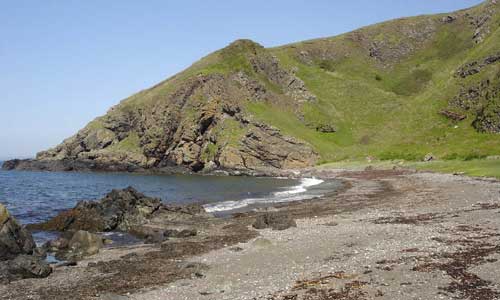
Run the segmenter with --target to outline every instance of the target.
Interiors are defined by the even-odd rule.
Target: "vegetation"
[[[250,40],[240,40],[204,58],[186,70],[150,89],[141,92],[125,100],[109,113],[124,115],[133,111],[148,111],[146,108],[166,99],[176,99],[179,88],[187,81],[201,75],[219,74],[227,79],[240,71],[274,95],[266,100],[249,98],[246,94],[229,94],[249,118],[274,126],[283,133],[310,144],[321,156],[320,163],[364,160],[369,156],[382,160],[420,161],[429,153],[442,160],[450,160],[450,163],[430,163],[423,166],[440,170],[464,169],[471,174],[496,174],[490,165],[498,167],[498,161],[478,160],[490,156],[498,155],[500,150],[500,133],[494,133],[495,124],[500,124],[500,94],[482,96],[480,105],[472,109],[452,107],[467,118],[461,121],[446,118],[440,112],[448,108],[461,91],[486,81],[498,84],[500,76],[500,61],[486,66],[476,74],[463,78],[456,76],[457,70],[467,63],[480,61],[489,55],[500,53],[500,5],[487,2],[466,11],[440,15],[405,18],[374,25],[335,37],[308,41],[267,49]],[[230,146],[237,147],[248,128],[234,118],[228,118],[220,121],[212,130],[218,141],[204,144],[202,154],[205,160],[213,158],[221,147]],[[280,82],[286,72],[303,81],[308,92],[316,96],[316,100],[298,102],[289,94],[285,83]],[[139,137],[132,133],[124,140],[111,146],[116,150],[139,151],[140,145]],[[279,66],[271,64],[269,73],[259,72],[254,63],[255,57],[277,57]],[[207,97],[200,97],[197,105],[183,107],[184,118],[191,112],[195,118]],[[473,125],[478,124],[478,115],[482,124],[491,125],[492,130],[480,130]],[[88,126],[99,129],[103,124],[98,119]],[[471,18],[486,20],[485,24],[475,25]],[[327,132],[317,129],[325,126],[335,129]],[[472,169],[473,164],[485,167],[478,171]],[[149,133],[156,138],[161,138],[161,134]]]
[[[471,176],[482,177],[500,178],[500,156],[487,159],[457,160],[440,160],[428,162],[416,162],[400,160],[384,161],[376,161],[372,162],[364,161],[345,161],[321,165],[320,168],[333,168],[362,170],[369,166],[370,166],[376,169],[391,169],[395,167],[404,168],[408,168],[423,171],[427,171],[454,174],[462,174]]]

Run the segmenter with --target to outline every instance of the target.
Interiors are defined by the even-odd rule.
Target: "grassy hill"
[[[457,18],[450,23],[443,22],[448,15],[422,16],[392,21],[365,28],[337,37],[298,43],[269,50],[288,68],[298,67],[298,75],[318,98],[317,102],[308,104],[303,107],[305,122],[300,122],[292,112],[281,113],[282,107],[266,103],[249,105],[249,110],[259,118],[276,126],[287,133],[309,142],[320,152],[323,161],[334,161],[372,156],[382,159],[402,158],[409,160],[420,160],[429,152],[443,159],[470,158],[500,154],[500,142],[498,120],[500,111],[498,91],[495,98],[489,100],[496,113],[494,120],[496,129],[487,133],[472,126],[477,114],[476,108],[467,110],[450,104],[460,91],[477,85],[486,80],[490,80],[496,89],[500,89],[500,62],[490,65],[477,74],[464,79],[454,75],[461,65],[500,53],[500,23],[498,12],[491,17],[489,33],[480,41],[472,39],[477,29],[466,15],[483,15],[489,4],[485,3],[475,8],[449,15]],[[310,129],[304,123],[330,121],[337,126],[336,134],[323,134]],[[445,117],[438,112],[447,109],[466,115],[468,119],[458,122]],[[365,45],[371,47],[378,43],[387,56],[370,56],[370,50]],[[309,61],[300,58],[301,53],[310,56]]]
[[[428,153],[445,160],[468,160],[500,154],[500,5],[492,0],[475,7],[448,14],[419,16],[384,22],[335,37],[312,40],[267,49],[252,41],[240,40],[202,59],[186,70],[163,82],[128,98],[57,147],[38,154],[38,161],[94,161],[99,166],[126,164],[143,168],[161,168],[167,166],[183,166],[195,171],[217,167],[235,169],[292,168],[337,161],[363,159],[368,156],[383,160],[400,159],[419,161]]]

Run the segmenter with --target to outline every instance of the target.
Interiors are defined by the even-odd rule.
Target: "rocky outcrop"
[[[250,66],[248,70],[237,70],[229,74],[196,75],[182,80],[171,79],[170,84],[176,87],[164,94],[164,83],[129,98],[113,108],[104,116],[93,121],[75,135],[56,147],[39,153],[35,160],[15,160],[4,163],[3,169],[74,171],[102,170],[123,171],[198,172],[203,170],[228,169],[273,169],[291,165],[298,167],[308,167],[315,163],[317,156],[311,146],[288,137],[274,129],[271,135],[266,127],[260,126],[245,109],[245,105],[249,100],[271,103],[288,101],[293,107],[300,107],[301,103],[314,101],[316,97],[308,91],[303,81],[294,75],[293,71],[282,68],[277,58],[266,53],[261,46],[250,41],[236,41],[220,53],[230,59],[236,55],[246,57]],[[233,155],[241,157],[246,155],[249,135],[272,136],[272,144],[287,150],[270,160],[273,153],[266,152],[265,139],[261,139],[261,146],[258,154],[263,156],[252,155],[252,159],[244,164],[239,160],[227,159]],[[258,78],[267,78],[264,82]]]
[[[277,57],[264,54],[253,56],[250,61],[255,72],[265,75],[271,82],[277,85],[283,90],[285,94],[291,97],[299,103],[304,102],[316,101],[316,96],[309,92],[302,80],[295,75],[292,71],[288,71],[280,67],[279,61]]]
[[[493,133],[500,133],[500,72],[497,71],[495,75],[487,77],[478,82],[471,84],[464,84],[460,91],[454,98],[449,101],[450,110],[445,110],[446,112],[453,111],[453,113],[446,115],[448,118],[460,121],[465,119],[469,113],[473,118],[472,125],[478,132]],[[456,74],[466,74],[479,73],[481,69],[487,67],[489,64],[481,63],[483,64],[476,63],[467,65],[474,65],[475,67],[467,71],[464,69]],[[494,62],[500,61],[500,55],[493,55],[488,57],[485,61]],[[468,76],[461,76],[458,78],[464,78]],[[456,110],[464,112],[460,113]]]
[[[161,204],[160,199],[147,197],[130,187],[123,190],[114,190],[108,194],[98,202],[79,202],[75,208],[61,213],[49,221],[39,224],[30,225],[29,228],[33,229],[55,231],[70,231],[83,230],[93,232],[114,231],[112,230],[127,231],[132,227],[144,224],[153,213],[160,208]]]
[[[92,233],[112,231],[119,231],[126,232],[149,243],[159,243],[171,238],[184,238],[197,235],[197,226],[214,217],[200,205],[194,204],[178,206],[162,204],[159,199],[145,196],[130,187],[122,190],[114,190],[98,201],[78,203],[75,208],[63,212],[51,219],[43,223],[29,225],[29,228],[37,230],[59,231],[64,234],[57,239],[49,242],[44,245],[45,250],[58,253],[57,257],[67,260],[73,260],[97,253],[99,249],[103,246],[101,237]]]
[[[490,55],[480,60],[476,61],[470,62],[464,65],[457,70],[456,75],[462,78],[465,78],[472,75],[478,74],[484,68],[492,64],[494,64],[500,62],[500,53]]]
[[[283,138],[278,130],[263,124],[258,124],[257,126],[249,130],[242,142],[241,155],[241,162],[243,167],[249,169],[255,168],[255,166],[259,167],[259,163],[263,167],[271,166],[280,169],[292,169],[314,164],[317,156],[313,150],[305,144],[293,138]]]
[[[0,203],[0,261],[5,260],[12,259],[22,254],[32,254],[36,246],[36,245],[29,231],[21,226],[14,217],[12,217],[4,206]]]
[[[12,217],[4,206],[0,203],[0,283],[8,283],[11,281],[27,278],[43,278],[49,276],[52,271],[51,267],[40,257],[36,255],[36,245],[30,232],[20,225],[14,217]]]

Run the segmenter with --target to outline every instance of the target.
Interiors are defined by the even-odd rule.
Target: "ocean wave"
[[[204,206],[205,210],[212,213],[217,212],[229,211],[238,209],[257,204],[279,203],[306,200],[322,196],[323,195],[311,194],[306,194],[308,188],[318,185],[324,182],[323,180],[314,178],[302,178],[299,185],[293,186],[285,191],[274,192],[271,197],[263,198],[250,198],[234,201],[226,201],[218,203],[208,204]]]
[[[318,185],[324,182],[324,180],[313,178],[303,178],[300,183],[299,185],[294,186],[290,189],[285,191],[275,192],[274,195],[277,196],[283,196],[297,194],[306,192],[308,187],[312,187],[313,186]]]

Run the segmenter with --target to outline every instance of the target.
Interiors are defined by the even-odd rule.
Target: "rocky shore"
[[[343,189],[319,199],[283,204],[258,211],[237,214],[226,218],[215,218],[198,207],[168,207],[132,189],[113,191],[98,202],[85,202],[45,223],[37,225],[29,229],[58,229],[84,240],[99,232],[110,230],[120,230],[139,236],[145,243],[126,246],[103,246],[95,253],[72,257],[74,264],[52,266],[53,272],[45,279],[23,279],[0,285],[0,299],[267,299],[500,299],[500,278],[497,271],[500,257],[500,185],[499,181],[400,170],[380,171],[376,170],[354,171],[312,169],[302,172],[304,176],[341,179],[345,183]]]

